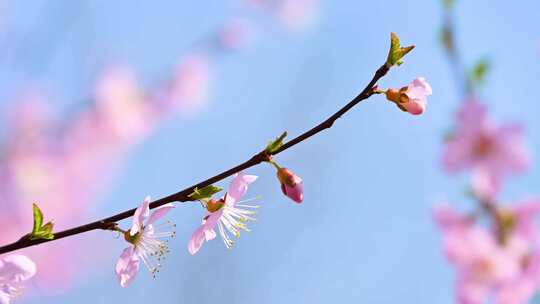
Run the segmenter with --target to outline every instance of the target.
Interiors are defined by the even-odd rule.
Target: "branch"
[[[278,154],[315,135],[324,130],[332,127],[334,122],[356,105],[374,94],[374,90],[378,81],[387,74],[390,68],[384,63],[375,73],[373,77],[360,94],[358,95],[338,111],[321,123],[295,138],[283,144],[281,148],[270,154],[264,150],[256,154],[248,160],[236,166],[197,184],[191,186],[181,191],[155,201],[150,204],[151,209],[173,202],[185,202],[193,200],[189,196],[195,188],[202,188],[220,181],[236,173],[269,160],[272,155]],[[0,254],[6,253],[44,243],[53,241],[98,229],[109,230],[114,227],[116,222],[132,217],[136,209],[134,208],[103,219],[59,232],[54,234],[54,239],[30,239],[28,235],[24,236],[16,242],[0,247]]]
[[[453,9],[453,5],[450,5],[444,8],[443,24],[442,29],[442,37],[441,37],[444,48],[451,67],[454,78],[461,95],[464,97],[474,92],[467,74],[467,71],[460,52],[456,37],[455,18],[455,13]]]

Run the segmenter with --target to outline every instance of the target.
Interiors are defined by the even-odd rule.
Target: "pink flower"
[[[319,13],[320,9],[319,0],[245,0],[247,3],[256,8],[264,10],[278,18],[285,27],[290,30],[305,30],[316,24],[319,19]]]
[[[319,5],[318,0],[283,0],[278,4],[276,13],[286,27],[292,30],[304,30],[316,24],[319,18]]]
[[[398,90],[396,89],[387,89],[386,94],[387,99],[393,102],[402,110],[414,115],[419,115],[423,113],[427,105],[427,96],[432,95],[432,90],[431,86],[427,83],[423,77],[418,77],[412,81],[409,85]]]
[[[134,72],[127,67],[117,66],[107,67],[95,89],[96,117],[98,123],[107,127],[107,131],[117,136],[121,139],[141,138],[149,132],[153,124],[149,122],[152,116],[152,110],[151,105],[146,98],[146,93],[138,81]]]
[[[432,215],[436,223],[443,232],[447,232],[454,229],[463,229],[467,228],[473,224],[471,218],[462,214],[458,212],[450,206],[446,204],[441,204],[434,207],[432,211]]]
[[[504,247],[497,243],[496,239],[492,233],[479,227],[473,227],[467,230],[456,231],[449,234],[445,235],[445,250],[450,261],[456,268],[458,272],[458,281],[457,290],[460,303],[483,303],[491,290],[496,287],[510,282],[519,276],[521,271],[521,258],[524,254],[522,243],[518,241],[510,241]]]
[[[13,254],[0,258],[0,304],[9,304],[12,299],[18,296],[22,293],[22,283],[32,277],[36,274],[36,266],[33,261],[23,255],[17,254]]]
[[[115,269],[119,282],[122,287],[128,286],[135,277],[138,272],[141,261],[155,277],[161,266],[159,263],[160,258],[168,252],[168,247],[166,241],[159,240],[163,238],[175,237],[175,231],[169,231],[157,232],[155,228],[163,228],[155,226],[155,222],[165,216],[174,206],[171,204],[167,204],[154,209],[151,215],[149,208],[150,198],[146,197],[142,204],[137,208],[133,218],[133,224],[130,230],[124,232],[124,239],[131,244],[123,251],[116,265]],[[167,222],[165,226],[174,227],[173,223]]]
[[[524,200],[508,208],[510,213],[515,217],[514,221],[515,221],[513,229],[515,234],[519,235],[524,238],[529,240],[535,244],[536,246],[540,246],[540,232],[537,225],[537,217],[540,213],[540,198],[534,198],[532,199]]]
[[[177,66],[172,79],[168,87],[164,93],[165,105],[165,109],[173,108],[183,114],[191,114],[202,107],[209,91],[211,76],[211,64],[210,59],[203,55],[191,55],[184,58]]]
[[[502,178],[510,174],[523,172],[527,167],[530,160],[523,144],[523,130],[519,124],[507,124],[500,126],[495,125],[488,119],[485,107],[474,101],[466,101],[458,112],[456,122],[456,128],[454,134],[447,140],[443,154],[443,164],[447,171],[452,173],[467,169],[475,170],[475,188],[481,195],[489,197],[494,195],[500,188]]]
[[[302,179],[287,168],[280,168],[277,173],[277,177],[281,184],[281,189],[284,195],[285,195],[297,203],[301,203],[303,200],[303,183]]]
[[[241,172],[235,174],[227,192],[223,198],[219,200],[210,200],[206,207],[208,211],[203,220],[202,224],[193,234],[188,244],[188,251],[193,255],[197,253],[204,243],[213,239],[216,237],[215,227],[217,226],[220,234],[227,248],[231,248],[234,242],[228,235],[229,232],[239,238],[241,230],[249,231],[243,222],[250,220],[256,220],[251,216],[255,214],[255,211],[247,210],[241,208],[256,208],[257,206],[238,204],[245,202],[240,201],[247,191],[249,184],[253,183],[257,178],[257,176],[251,175],[246,175]]]
[[[456,268],[458,277],[456,289],[458,303],[484,303],[492,295],[498,304],[526,303],[534,294],[540,283],[540,252],[536,238],[530,237],[529,233],[534,224],[532,218],[540,209],[540,205],[537,201],[531,200],[517,206],[498,210],[506,220],[503,224],[508,229],[505,241],[501,243],[498,229],[488,230],[474,223],[471,217],[460,214],[451,208],[446,206],[435,209],[434,216],[443,233],[444,251],[450,263]]]
[[[242,48],[249,43],[252,26],[248,20],[242,19],[234,19],[225,24],[218,33],[218,42],[220,46],[227,50],[237,50]]]
[[[501,304],[512,304],[529,303],[530,299],[534,296],[540,283],[540,250],[535,249],[522,258],[522,272],[518,277],[511,281],[500,285],[495,292],[495,302]]]

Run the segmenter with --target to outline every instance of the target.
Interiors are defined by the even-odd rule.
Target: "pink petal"
[[[139,232],[142,228],[144,224],[144,221],[148,218],[149,214],[149,204],[151,200],[149,196],[147,196],[138,208],[137,208],[133,217],[133,224],[131,229],[130,230],[130,235],[133,236]]]
[[[202,246],[206,240],[205,233],[206,227],[202,224],[200,227],[196,229],[189,241],[188,244],[188,250],[191,255],[193,255],[197,253]]]
[[[242,172],[238,172],[240,173],[235,174],[231,183],[228,190],[229,203],[233,204],[240,200],[244,196],[248,189],[248,185],[254,182],[257,178],[257,176],[251,175],[246,175]]]
[[[432,95],[432,89],[430,85],[426,81],[424,77],[419,77],[415,79],[414,79],[409,87],[409,88],[413,90],[415,95],[418,96],[427,96]]]
[[[513,123],[505,124],[500,127],[498,131],[497,138],[500,145],[500,149],[505,152],[503,158],[508,164],[513,172],[519,173],[524,171],[530,166],[530,156],[524,144],[524,129],[521,124]]]
[[[472,188],[475,195],[481,199],[487,201],[493,201],[501,189],[501,180],[500,176],[491,175],[487,170],[479,169],[472,172]]]
[[[8,294],[2,291],[0,291],[0,304],[10,304],[10,302],[11,296]]]
[[[540,212],[540,198],[532,198],[534,199],[529,199],[518,204],[513,208],[514,212],[516,213],[518,217],[528,217],[537,216]]]
[[[457,303],[464,304],[484,304],[488,295],[489,287],[483,284],[469,280],[463,279],[458,280],[457,292],[457,296],[458,300]]]
[[[7,256],[0,259],[0,278],[9,281],[16,282],[20,282],[28,279],[32,277],[36,274],[36,266],[34,262],[27,257],[23,255],[17,254],[13,254]]]
[[[223,210],[220,210],[213,213],[207,214],[206,220],[204,220],[200,227],[198,227],[192,235],[191,239],[188,243],[188,251],[193,255],[197,253],[204,243],[205,241],[209,241],[215,238],[216,234],[213,228],[216,226],[218,221],[222,214]]]
[[[211,228],[204,230],[206,242],[207,241],[213,240],[217,236],[215,230]]]
[[[174,208],[174,206],[171,202],[167,204],[163,205],[154,209],[147,222],[146,221],[146,225],[150,225],[154,223],[165,216],[168,212]]]
[[[223,210],[221,209],[217,211],[209,214],[208,215],[206,219],[203,223],[204,226],[208,229],[213,229],[217,224],[220,218],[223,213]]]
[[[443,204],[434,207],[432,213],[434,219],[436,223],[437,223],[441,230],[446,231],[450,229],[459,228],[465,227],[467,223],[467,218],[448,205]]]
[[[413,99],[409,99],[409,103],[408,101],[404,106],[407,111],[411,114],[415,115],[419,115],[423,113],[424,112],[427,105],[427,101],[424,96],[421,98]]]
[[[300,180],[300,183],[298,183],[293,187],[288,186],[284,184],[282,184],[282,189],[285,192],[286,196],[293,200],[293,201],[297,203],[301,203],[303,200],[303,184]]]
[[[534,295],[536,291],[536,283],[534,280],[527,278],[519,278],[513,282],[503,285],[497,288],[495,298],[495,303],[504,304],[517,304],[528,303]]]
[[[468,100],[463,103],[461,107],[458,111],[456,115],[457,127],[459,132],[474,133],[478,133],[480,129],[488,124],[487,114],[487,110],[484,105],[475,100]]]
[[[140,261],[138,257],[135,253],[134,247],[130,246],[123,251],[116,265],[115,270],[118,279],[121,286],[125,287],[129,285],[135,277],[139,270],[140,265]]]

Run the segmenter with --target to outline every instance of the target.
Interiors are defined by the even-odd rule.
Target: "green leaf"
[[[443,4],[444,8],[448,10],[448,9],[452,9],[455,4],[455,1],[453,0],[443,0]]]
[[[34,220],[33,221],[33,225],[32,234],[34,234],[40,231],[43,221],[43,214],[39,207],[38,208],[37,204],[33,204],[33,216]]]
[[[54,227],[54,223],[55,222],[51,221],[49,222],[42,226],[42,227],[41,231],[43,232],[52,233]]]
[[[391,36],[391,44],[386,64],[387,67],[390,68],[395,65],[400,65],[404,62],[401,59],[407,54],[414,49],[415,46],[413,45],[405,47],[401,47],[400,41],[398,36],[394,33],[392,31]]]
[[[54,234],[49,232],[44,231],[40,231],[34,234],[30,237],[31,240],[44,239],[49,240],[54,239]]]
[[[484,83],[486,76],[490,69],[491,64],[489,60],[485,58],[479,60],[471,70],[469,74],[469,78],[471,82],[471,84],[475,87],[481,86]]]
[[[45,239],[49,240],[54,238],[53,227],[54,229],[54,222],[50,221],[43,225],[43,214],[37,204],[33,204],[33,216],[34,218],[32,231],[30,235],[30,239],[33,240],[41,239]]]
[[[283,141],[287,135],[287,133],[285,130],[279,137],[272,141],[270,141],[265,150],[267,152],[270,154],[272,154],[280,149],[283,144]]]
[[[204,187],[201,190],[196,187],[190,195],[187,195],[193,200],[200,200],[212,197],[215,193],[222,191],[222,188],[214,186],[215,185],[211,185]]]

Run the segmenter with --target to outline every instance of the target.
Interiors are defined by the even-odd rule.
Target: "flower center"
[[[221,209],[224,206],[225,202],[223,199],[218,200],[212,199],[207,202],[207,206],[206,207],[208,211],[212,213],[217,211]]]
[[[134,245],[137,245],[137,242],[138,244],[141,238],[141,233],[139,232],[132,236],[130,233],[130,230],[129,230],[125,232],[124,233],[124,239],[128,242]]]
[[[485,157],[492,153],[494,149],[494,144],[493,139],[485,135],[480,135],[477,139],[473,149],[474,155],[475,155],[480,158]]]
[[[493,270],[493,266],[490,260],[485,258],[482,258],[477,261],[474,266],[475,270],[474,272],[476,273],[478,279],[483,280],[488,280]]]

